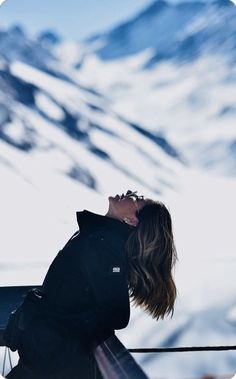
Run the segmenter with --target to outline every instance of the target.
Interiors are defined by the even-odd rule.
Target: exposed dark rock
[[[89,106],[90,110],[91,109],[98,112],[103,113],[104,113],[104,110],[100,107],[96,105],[89,103],[86,104]]]
[[[106,159],[110,159],[110,156],[103,150],[95,146],[91,146],[93,145],[89,146],[89,150],[93,153],[100,157],[101,158]]]
[[[61,123],[61,124],[64,129],[69,135],[75,139],[80,140],[86,137],[87,137],[87,132],[80,130],[78,126],[79,124],[78,119],[79,121],[79,116],[76,117],[70,113],[68,111],[65,107],[62,107],[62,108],[64,112],[65,116]]]
[[[67,174],[68,176],[77,181],[84,184],[90,188],[96,189],[96,182],[95,180],[89,171],[76,165],[77,166],[72,167],[70,171]]]
[[[5,92],[9,95],[12,96],[13,99],[18,101],[28,106],[33,106],[35,102],[35,97],[34,99],[35,92],[37,88],[33,85],[24,81],[21,79],[13,75],[8,71],[4,71],[0,70],[0,86],[1,90]]]
[[[134,129],[154,142],[160,147],[169,155],[180,160],[181,160],[181,158],[179,152],[172,146],[170,144],[163,136],[156,134],[153,133],[144,128],[137,124],[132,122],[128,122],[127,120],[124,121],[127,123]]]

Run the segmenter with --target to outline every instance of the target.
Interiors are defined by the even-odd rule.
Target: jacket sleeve
[[[125,268],[123,252],[119,249],[111,238],[109,230],[100,232],[93,233],[88,236],[84,252],[84,268],[88,281],[88,283],[93,302],[93,307],[76,315],[71,315],[70,320],[71,323],[78,334],[88,339],[98,336],[104,331],[125,328],[128,324],[130,317],[130,307],[127,278]]]

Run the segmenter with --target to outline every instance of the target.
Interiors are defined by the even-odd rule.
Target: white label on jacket
[[[112,270],[112,272],[120,272],[120,267],[113,267]]]

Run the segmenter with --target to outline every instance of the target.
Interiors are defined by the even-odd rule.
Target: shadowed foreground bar
[[[94,343],[93,348],[93,352],[99,368],[104,379],[148,379],[148,378],[129,352],[115,335],[105,340],[99,344]],[[28,291],[33,288],[40,288],[40,286],[24,286],[0,287],[0,346],[5,346],[3,338],[3,332],[6,326],[9,315],[23,300]]]

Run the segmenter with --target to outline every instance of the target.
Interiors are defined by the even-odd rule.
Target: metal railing
[[[204,346],[182,347],[137,348],[132,348],[126,349],[116,335],[112,335],[101,343],[93,345],[93,353],[100,371],[104,379],[149,379],[130,353],[151,353],[201,351],[213,351],[236,350],[236,346]],[[3,334],[10,312],[16,308],[22,301],[25,294],[32,288],[40,288],[40,286],[26,286],[4,287],[0,287],[0,346],[5,346]],[[6,346],[3,365],[5,366],[7,356],[12,367],[10,351]]]
[[[113,335],[100,343],[93,342],[93,353],[99,369],[104,379],[148,379],[148,378],[141,368],[136,362],[130,353],[116,336]],[[10,314],[22,301],[25,294],[32,288],[40,288],[40,286],[22,286],[0,287],[0,346],[5,346],[5,342],[3,338],[3,333]],[[9,348],[5,347],[5,351],[3,360],[2,375],[6,374],[5,373],[6,359],[8,358],[11,369],[12,367],[12,362]]]
[[[117,337],[118,336],[113,335],[108,338],[98,345],[94,347],[93,352],[97,363],[102,375],[104,379],[149,379],[129,352]]]

